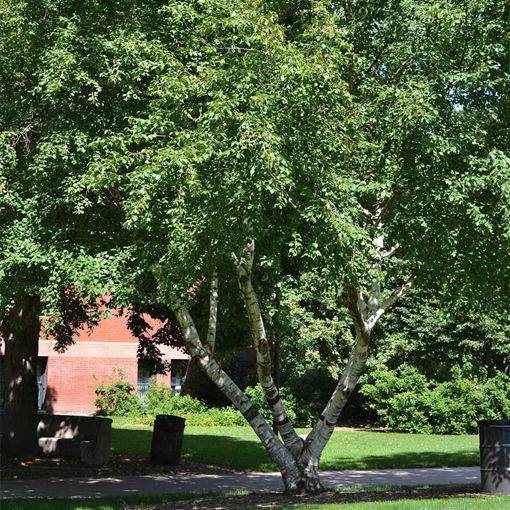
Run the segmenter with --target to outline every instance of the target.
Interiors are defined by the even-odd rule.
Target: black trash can
[[[169,415],[157,415],[155,420],[151,448],[151,463],[158,465],[167,465],[176,466],[179,464],[184,430],[185,426],[185,419],[180,417]]]
[[[478,422],[479,430],[480,443],[481,477],[482,491],[497,494],[510,494],[510,420],[481,420]]]

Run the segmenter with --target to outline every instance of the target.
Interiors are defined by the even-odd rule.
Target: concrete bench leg
[[[109,459],[110,453],[109,449],[99,447],[100,445],[95,441],[82,441],[80,444],[80,458],[82,462],[90,465],[99,466],[106,464]]]

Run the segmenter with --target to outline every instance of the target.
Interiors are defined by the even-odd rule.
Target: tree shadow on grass
[[[424,451],[414,452],[409,451],[401,452],[389,452],[383,455],[366,455],[356,458],[339,456],[332,456],[330,451],[329,459],[321,461],[320,470],[370,469],[401,468],[453,467],[462,466],[475,466],[479,464],[479,453],[477,449],[452,452]]]
[[[312,494],[289,495],[282,492],[253,493],[244,495],[213,496],[199,495],[134,496],[83,500],[56,499],[50,500],[37,500],[37,510],[98,510],[119,509],[141,505],[156,509],[188,510],[192,508],[212,509],[257,508],[286,508],[298,505],[309,505],[362,503],[405,500],[400,508],[408,508],[406,502],[431,499],[465,498],[457,501],[452,507],[461,510],[467,508],[501,508],[510,501],[510,496],[491,497],[491,506],[479,505],[487,499],[482,497],[476,485],[462,486],[419,488],[403,488],[347,491],[341,492],[329,491]],[[4,500],[10,510],[28,510],[33,508],[34,500]]]
[[[112,453],[140,455],[149,455],[150,451],[152,436],[152,430],[145,427],[135,428],[133,429],[113,427],[111,434],[111,447]]]
[[[276,471],[276,467],[270,459],[261,443],[256,440],[244,439],[227,436],[199,434],[187,434],[185,429],[181,457],[185,460],[228,467],[241,470],[258,471]],[[152,429],[135,429],[117,428],[112,430],[112,453],[140,455],[149,457],[150,453],[152,434]]]
[[[254,471],[275,471],[276,467],[267,454],[265,449],[258,440],[227,436],[200,434],[187,434],[185,429],[183,443],[182,456],[184,460],[223,466],[241,470]],[[402,468],[412,468],[458,466],[473,466],[479,464],[479,457],[478,448],[453,452],[421,451],[389,452],[383,455],[362,455],[358,457],[345,457],[340,450],[336,456],[330,449],[326,458],[321,462],[320,469],[325,470]],[[112,452],[121,453],[149,456],[152,434],[151,429],[113,429],[112,434]]]

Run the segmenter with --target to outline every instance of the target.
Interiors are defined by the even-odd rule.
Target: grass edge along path
[[[449,436],[445,435],[424,435],[388,432],[363,432],[342,430],[334,432],[322,456],[320,468],[325,470],[407,468],[472,466],[479,465],[478,435]],[[243,471],[271,472],[277,470],[253,431],[247,427],[185,427],[182,458],[206,464],[223,466]],[[112,449],[113,453],[144,455],[149,454],[153,428],[143,425],[129,424],[129,419],[119,419],[115,418],[112,430]],[[298,433],[306,433],[306,429],[300,429]]]
[[[193,508],[212,509],[233,509],[258,510],[269,507],[281,510],[397,510],[501,510],[510,509],[510,496],[491,496],[479,494],[476,486],[411,487],[400,488],[380,486],[367,489],[345,489],[325,492],[318,495],[286,495],[282,493],[252,493],[240,491],[229,493],[216,493],[197,496],[192,494],[153,496],[133,496],[112,498],[84,499],[29,499],[1,500],[3,510],[31,510],[37,505],[38,510],[126,510],[130,509],[145,510],[189,510]]]
[[[408,499],[396,501],[363,502],[357,503],[306,505],[289,507],[280,507],[280,510],[510,510],[510,496],[490,497],[492,496],[471,496],[467,497],[444,499]],[[245,510],[260,510],[258,509],[242,509]]]

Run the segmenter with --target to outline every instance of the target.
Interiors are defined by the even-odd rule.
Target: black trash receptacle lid
[[[485,425],[492,426],[510,426],[510,420],[477,420],[477,424],[483,426],[487,426]]]
[[[160,414],[155,417],[156,421],[159,421],[173,423],[177,423],[184,424],[185,420],[186,419],[178,416],[170,415]]]
[[[171,415],[157,415],[154,424],[155,428],[159,428],[161,427],[166,430],[172,432],[179,432],[184,430],[185,426],[185,418],[180,417]]]

